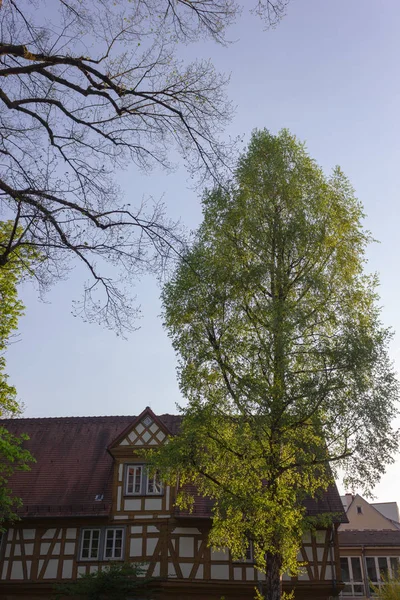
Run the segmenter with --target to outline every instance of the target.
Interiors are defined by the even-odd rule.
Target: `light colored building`
[[[400,529],[398,505],[394,502],[382,503],[369,503],[359,495],[347,494],[341,497],[349,523],[342,523],[339,528],[339,542],[341,569],[341,575],[345,585],[342,595],[347,598],[368,598],[373,595],[371,590],[370,583],[377,587],[384,585],[384,579],[398,574],[400,563]]]

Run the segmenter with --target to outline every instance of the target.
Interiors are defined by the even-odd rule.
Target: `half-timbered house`
[[[28,433],[30,439],[26,444],[37,460],[30,472],[16,473],[11,482],[14,493],[23,500],[19,521],[13,523],[3,535],[0,551],[0,597],[5,600],[40,598],[50,598],[56,582],[76,580],[82,574],[99,570],[112,561],[126,561],[145,564],[148,575],[154,577],[159,591],[157,598],[212,600],[254,599],[254,586],[262,586],[263,575],[255,569],[250,545],[245,561],[233,561],[228,551],[214,551],[208,544],[208,534],[211,524],[211,503],[205,498],[196,497],[192,513],[179,511],[174,506],[176,490],[161,483],[157,477],[150,477],[138,449],[153,448],[179,432],[180,417],[170,415],[156,415],[148,408],[139,416],[16,419],[2,422],[14,434]],[[296,599],[326,600],[337,595],[341,588],[337,528],[344,515],[337,489],[333,486],[317,501],[308,501],[306,507],[309,514],[316,515],[330,513],[336,515],[331,525],[305,535],[298,557],[305,565],[297,578],[283,577],[283,588],[295,589]]]

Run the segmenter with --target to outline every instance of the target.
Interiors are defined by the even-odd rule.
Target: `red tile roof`
[[[42,516],[83,515],[107,515],[111,509],[113,460],[106,447],[136,418],[132,416],[104,417],[25,418],[5,420],[0,420],[0,424],[16,435],[27,433],[30,438],[24,445],[34,456],[37,461],[28,472],[18,472],[10,480],[10,486],[14,494],[23,500],[22,515]],[[181,417],[165,414],[158,417],[172,434],[176,434]],[[94,501],[97,495],[102,495],[104,499],[100,502]]]
[[[14,494],[23,500],[22,516],[53,516],[108,515],[111,508],[113,459],[107,449],[136,418],[135,416],[105,416],[97,417],[28,418],[0,420],[0,424],[16,435],[27,433],[30,438],[24,445],[35,456],[37,463],[32,465],[31,471],[17,473],[10,479],[10,486]],[[305,500],[308,514],[315,515],[328,512],[340,514],[338,521],[347,522],[336,486],[332,486],[319,500]],[[183,517],[200,517],[207,518],[211,516],[212,500],[195,495],[195,502],[192,513],[177,510],[176,515]],[[157,417],[173,436],[179,432],[181,416],[165,414]],[[102,496],[102,501],[95,501],[95,496]]]
[[[396,546],[400,548],[400,530],[396,531],[392,530],[348,530],[340,531],[339,529],[339,546],[342,547],[367,546],[372,547],[379,546],[392,547]]]

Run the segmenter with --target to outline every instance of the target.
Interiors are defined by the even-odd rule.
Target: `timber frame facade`
[[[162,444],[179,430],[179,417],[168,415],[155,416],[148,407],[139,417],[99,417],[67,419],[18,419],[4,424],[16,434],[26,431],[31,439],[26,445],[38,459],[31,472],[17,474],[11,483],[15,494],[23,498],[24,504],[20,520],[6,530],[0,545],[0,597],[4,600],[22,600],[53,597],[55,583],[75,580],[82,574],[102,569],[111,559],[143,564],[158,590],[157,598],[212,600],[237,600],[254,599],[256,586],[260,589],[263,583],[263,575],[255,569],[250,549],[245,561],[233,561],[228,551],[214,551],[208,544],[208,534],[211,524],[210,501],[196,497],[193,513],[178,512],[174,506],[176,490],[148,476],[143,460],[137,450]],[[342,588],[337,530],[339,518],[330,526],[305,535],[298,559],[305,565],[297,578],[283,577],[283,588],[288,591],[294,588],[296,600],[325,600],[338,595]],[[310,514],[327,513],[342,513],[340,497],[333,486],[318,503],[312,502],[307,507]]]

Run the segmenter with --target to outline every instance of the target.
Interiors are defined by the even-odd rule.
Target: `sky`
[[[338,163],[350,179],[366,211],[365,225],[379,242],[368,248],[368,270],[379,272],[382,320],[397,331],[391,349],[391,357],[400,371],[400,328],[398,259],[400,255],[399,147],[400,131],[399,105],[400,3],[396,0],[294,0],[288,6],[287,15],[275,30],[265,31],[257,18],[246,12],[229,31],[231,46],[223,47],[211,42],[198,43],[183,50],[185,58],[211,58],[218,70],[231,74],[228,93],[236,107],[235,116],[226,131],[227,136],[242,135],[247,142],[253,129],[265,127],[275,133],[285,126],[307,143],[308,151],[328,173]],[[71,314],[71,300],[79,298],[85,273],[77,266],[68,279],[55,285],[41,303],[32,284],[23,284],[20,295],[26,306],[26,314],[20,321],[18,340],[9,349],[6,362],[11,382],[17,387],[19,400],[25,405],[25,417],[138,414],[148,405],[157,413],[176,412],[176,403],[182,403],[175,372],[176,359],[161,320],[160,287],[154,279],[145,276],[135,287],[142,310],[139,329],[124,340],[97,325],[88,325]],[[129,201],[139,203],[144,194],[164,199],[169,216],[194,229],[201,221],[199,193],[191,189],[187,174],[182,167],[169,174],[155,170],[149,175],[140,174],[133,165],[118,177]],[[400,501],[400,456],[374,491],[377,501]]]

